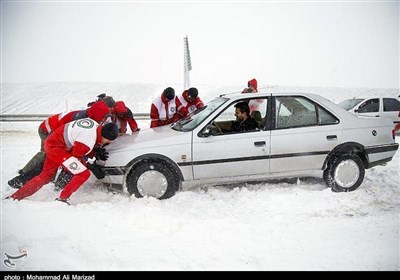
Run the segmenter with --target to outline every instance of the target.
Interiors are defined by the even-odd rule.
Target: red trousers
[[[59,166],[61,166],[63,162],[71,156],[68,152],[61,148],[57,147],[51,148],[45,146],[46,154],[46,159],[41,173],[37,176],[33,178],[24,185],[17,191],[11,196],[11,198],[19,200],[32,195],[35,193],[46,184],[48,184],[56,173]],[[60,199],[64,200],[70,197],[81,185],[87,181],[90,176],[90,171],[86,169],[86,170],[81,173],[74,175],[71,181],[65,186],[60,195]]]

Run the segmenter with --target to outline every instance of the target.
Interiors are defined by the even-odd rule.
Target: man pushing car
[[[84,156],[88,155],[93,149],[95,145],[105,145],[116,139],[118,135],[118,126],[114,123],[108,123],[104,125],[99,125],[90,118],[85,118],[68,123],[57,128],[44,142],[44,149],[46,153],[46,159],[41,173],[29,181],[8,198],[19,200],[32,195],[38,191],[44,185],[49,183],[57,171],[59,165],[73,175],[72,179],[61,192],[59,198],[55,199],[64,202],[68,204],[69,197],[85,183],[90,176],[90,172],[85,165]]]

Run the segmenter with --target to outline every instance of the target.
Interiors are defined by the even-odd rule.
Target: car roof
[[[222,94],[219,96],[224,97],[225,97],[233,99],[249,97],[248,98],[258,97],[279,96],[290,96],[297,95],[313,97],[317,98],[320,97],[325,98],[320,95],[312,93],[304,92],[272,92],[274,93],[268,92],[247,93],[236,92],[232,92],[230,93]]]
[[[390,99],[388,98],[392,99],[396,99],[400,101],[400,98],[395,96],[358,96],[354,97],[348,98],[342,100],[342,101],[349,100],[359,100],[361,102],[365,100],[381,98]]]

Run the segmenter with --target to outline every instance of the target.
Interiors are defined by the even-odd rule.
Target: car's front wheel
[[[327,168],[324,170],[323,177],[326,183],[333,191],[338,192],[347,192],[356,190],[361,184],[364,178],[365,172],[365,168],[363,163],[359,157],[355,154],[340,154],[332,157],[329,162]]]
[[[179,188],[179,181],[176,177],[172,171],[165,163],[161,162],[146,162],[132,168],[127,177],[126,182],[127,189],[130,194],[135,196],[139,198],[147,196],[154,197],[160,199],[164,199],[172,197],[176,192]]]

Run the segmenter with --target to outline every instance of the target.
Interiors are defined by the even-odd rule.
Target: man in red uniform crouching
[[[69,204],[67,201],[72,194],[83,184],[87,181],[90,176],[90,172],[85,165],[83,157],[91,152],[95,145],[105,145],[116,139],[118,135],[118,126],[114,123],[108,123],[102,126],[98,124],[90,118],[85,118],[68,123],[57,128],[44,142],[44,149],[46,153],[46,159],[41,173],[29,181],[13,194],[9,198],[19,200],[32,195],[38,191],[42,186],[49,183],[57,171],[58,167],[61,166],[69,172],[73,174],[73,176],[69,183],[65,186],[56,200]]]

